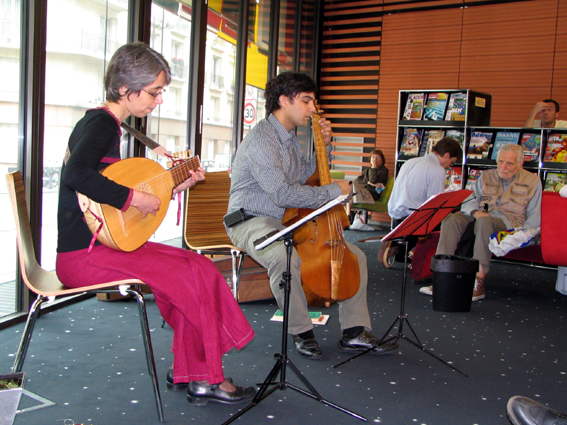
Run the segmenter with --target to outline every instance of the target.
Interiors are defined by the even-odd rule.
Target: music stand
[[[377,344],[385,344],[393,340],[395,342],[402,338],[452,369],[467,377],[469,376],[458,369],[432,353],[423,346],[405,314],[405,302],[407,278],[407,270],[408,242],[405,238],[409,236],[427,236],[446,216],[463,202],[472,192],[471,190],[460,190],[456,191],[444,192],[433,196],[429,199],[411,214],[400,224],[388,234],[381,239],[383,243],[390,240],[395,240],[404,246],[405,252],[400,309],[400,313]],[[371,351],[375,347],[372,347],[360,353],[359,353],[344,361],[333,366],[335,368]],[[408,326],[416,340],[409,339],[403,332],[404,321]],[[388,339],[384,339],[398,322],[399,322],[398,333]]]
[[[251,402],[230,419],[222,424],[227,425],[258,404],[277,389],[283,390],[290,388],[302,394],[350,415],[363,421],[368,420],[364,417],[324,399],[287,356],[288,324],[289,303],[291,286],[291,257],[294,243],[293,232],[304,224],[315,219],[325,211],[349,199],[350,195],[341,195],[290,226],[278,232],[273,232],[254,242],[256,250],[260,250],[279,240],[283,240],[286,247],[287,261],[286,271],[283,273],[281,285],[284,289],[284,299],[281,352],[274,354],[276,362]],[[288,365],[296,375],[310,391],[300,388],[286,381],[286,369]],[[280,373],[280,381],[274,381],[278,373]]]

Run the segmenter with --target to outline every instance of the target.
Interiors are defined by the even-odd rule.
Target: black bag
[[[457,256],[472,258],[474,253],[475,233],[474,234],[475,222],[477,220],[472,220],[467,226],[459,241],[454,255]]]

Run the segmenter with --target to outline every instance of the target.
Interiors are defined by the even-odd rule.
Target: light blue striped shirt
[[[307,162],[301,152],[301,147],[293,130],[288,132],[274,115],[260,121],[247,135],[239,147],[232,165],[230,197],[228,208],[228,214],[243,208],[248,215],[282,218],[286,208],[302,208],[315,209],[343,194],[340,187],[334,183],[319,187],[304,186],[305,182],[316,170],[316,156]],[[327,145],[327,153],[330,154],[331,147]]]

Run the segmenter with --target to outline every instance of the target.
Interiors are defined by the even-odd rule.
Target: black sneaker
[[[319,360],[322,356],[322,352],[317,341],[316,340],[313,331],[308,331],[301,334],[293,335],[293,341],[297,351],[300,355],[313,360]]]
[[[345,335],[342,336],[338,343],[338,347],[339,351],[347,353],[356,354],[367,350],[372,347],[368,354],[376,355],[380,355],[392,353],[398,348],[398,344],[393,342],[377,345],[379,340],[367,331],[365,330],[354,338],[349,338]]]

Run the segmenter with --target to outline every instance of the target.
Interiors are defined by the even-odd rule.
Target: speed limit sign
[[[245,104],[244,111],[244,118],[243,116],[244,123],[250,125],[254,123],[255,119],[256,111],[254,105],[250,102],[249,102]]]

